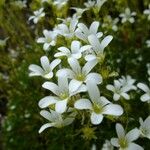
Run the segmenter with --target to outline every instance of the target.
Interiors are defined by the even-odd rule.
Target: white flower
[[[111,144],[114,146],[119,148],[119,150],[145,150],[140,146],[138,145],[133,142],[134,141],[139,138],[139,130],[136,128],[133,129],[126,134],[124,129],[122,125],[118,123],[116,125],[116,130],[118,137],[119,138],[112,138],[111,140]]]
[[[94,21],[89,28],[88,30],[87,26],[82,23],[80,23],[77,25],[78,27],[75,32],[75,35],[80,39],[87,43],[88,43],[88,36],[92,34],[96,36],[98,38],[102,37],[103,33],[102,32],[98,32],[99,24],[99,22],[95,21]]]
[[[94,6],[96,2],[93,0],[87,0],[89,1],[84,3],[84,5],[87,6],[85,7],[89,9],[93,7],[94,7]]]
[[[104,142],[103,146],[101,150],[114,150],[114,148],[110,141],[109,140],[105,140],[105,144]]]
[[[148,9],[144,10],[144,12],[143,13],[148,16],[148,20],[150,20],[150,5],[149,3]]]
[[[117,101],[121,98],[119,97],[123,97],[125,99],[129,100],[130,98],[130,97],[127,93],[129,90],[128,86],[123,86],[123,85],[120,81],[116,80],[114,80],[114,85],[110,85],[110,84],[106,86],[106,88],[114,93],[113,98],[116,102]]]
[[[59,34],[65,37],[70,38],[74,37],[75,33],[75,30],[78,23],[78,18],[77,20],[76,16],[75,16],[69,20],[70,22],[69,23],[69,27],[68,25],[63,23],[59,24],[58,25],[55,29]]]
[[[42,67],[38,66],[39,65],[32,64],[29,66],[29,70],[31,71],[29,74],[29,76],[41,76],[45,78],[49,79],[53,77],[53,70],[61,61],[60,59],[56,59],[54,60],[50,63],[48,58],[46,57],[48,56],[42,56],[40,60],[41,62]]]
[[[148,48],[150,48],[150,40],[147,40],[146,43]]]
[[[39,107],[41,108],[45,108],[51,105],[55,104],[55,110],[60,113],[61,113],[65,112],[67,108],[67,104],[69,100],[70,97],[78,93],[80,93],[86,91],[86,89],[85,85],[80,86],[76,91],[73,91],[73,90],[70,83],[68,83],[68,79],[65,77],[59,77],[58,80],[58,85],[54,84],[56,83],[50,82],[46,82],[41,86],[44,88],[49,90],[54,94],[57,96],[49,96],[45,97],[39,101]]]
[[[140,97],[142,98],[140,98],[142,102],[146,102],[150,103],[150,89],[147,85],[142,83],[138,83],[137,86],[139,88],[145,92],[145,94]]]
[[[49,123],[47,123],[42,126],[39,131],[39,133],[43,132],[44,130],[50,127],[54,127],[59,128],[66,126],[70,124],[74,121],[75,117],[76,114],[74,113],[69,114],[65,119],[64,117],[61,113],[60,115],[59,113],[52,110],[49,111],[51,112],[44,110],[43,110],[40,112],[41,116],[42,116],[49,121],[51,122]]]
[[[45,51],[49,50],[50,45],[51,46],[55,46],[56,44],[57,33],[54,31],[43,30],[44,37],[41,37],[37,39],[37,43],[44,43],[43,48]]]
[[[32,12],[35,14],[33,16],[29,17],[29,20],[33,20],[33,21],[36,25],[37,23],[41,18],[45,16],[45,13],[43,12],[44,8],[40,8],[39,10]]]
[[[89,9],[83,8],[72,7],[70,8],[76,11],[77,12],[73,15],[75,15],[79,18],[81,18],[83,13],[87,10]]]
[[[96,61],[91,61],[86,63],[83,67],[82,69],[81,66],[80,66],[78,61],[77,60],[73,58],[69,58],[68,61],[69,64],[72,69],[73,70],[66,68],[58,70],[59,71],[55,74],[58,76],[66,76],[71,79],[72,79],[70,83],[70,87],[75,91],[82,85],[84,84],[82,83],[86,83],[91,80],[93,82],[97,84],[100,84],[102,82],[102,78],[100,74],[96,73],[90,73],[90,72],[94,67],[97,63]]]
[[[95,6],[98,11],[100,11],[100,10],[102,6],[107,0],[96,0],[96,2]]]
[[[140,124],[140,129],[139,127],[140,133],[142,136],[147,138],[150,139],[150,116],[148,116],[145,120],[144,122],[141,117],[139,120]]]
[[[96,84],[91,81],[90,81],[88,82],[87,83],[87,87],[90,99],[80,99],[75,102],[74,107],[80,110],[81,110],[85,109],[90,110],[91,114],[91,123],[95,125],[97,125],[101,123],[103,119],[104,115],[109,115],[118,116],[122,115],[123,111],[122,107],[120,105],[114,104],[113,104],[104,97],[99,95],[101,94],[100,93],[98,88]]]
[[[128,89],[128,91],[132,90],[136,90],[137,88],[134,84],[136,80],[131,77],[132,76],[127,75],[125,78],[125,76],[121,76],[123,77],[119,79],[119,80],[123,87],[129,88]]]
[[[67,4],[68,0],[55,0],[53,4],[57,6],[58,9],[60,9],[65,5]]]
[[[71,46],[71,48],[69,49],[65,47],[60,47],[57,49],[61,52],[57,52],[54,56],[56,57],[67,56],[68,58],[72,58],[71,57],[76,59],[80,59],[82,56],[82,52],[89,48],[91,46],[82,46],[81,48],[81,43],[78,41],[72,41]]]
[[[91,150],[96,150],[96,145],[94,143],[91,148]]]
[[[109,15],[106,18],[104,18],[104,20],[105,22],[102,24],[102,27],[107,27],[107,28],[111,28],[113,31],[117,31],[118,29],[117,23],[119,22],[119,18],[112,19],[112,17]],[[105,20],[106,20],[106,21]]]
[[[106,36],[101,42],[99,40],[96,35],[92,35],[88,36],[89,43],[91,44],[93,51],[93,53],[89,55],[88,55],[84,58],[88,61],[95,60],[100,61],[102,58],[104,54],[102,53],[104,53],[104,49],[106,48],[113,38],[111,35]]]
[[[122,18],[121,22],[124,23],[128,21],[131,23],[134,23],[135,21],[134,16],[136,16],[136,12],[131,12],[130,8],[126,8],[125,11],[125,13],[121,13],[119,16]]]

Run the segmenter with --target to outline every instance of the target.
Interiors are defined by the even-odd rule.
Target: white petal
[[[60,76],[62,77],[58,77],[58,85],[61,91],[68,91],[69,89],[68,82],[68,78],[64,76],[65,77]]]
[[[125,132],[123,126],[121,124],[117,123],[116,126],[116,131],[119,139],[126,137],[125,136]]]
[[[91,115],[91,122],[92,124],[97,125],[101,123],[103,119],[103,115],[101,114],[97,114],[93,112]]]
[[[74,107],[81,110],[84,109],[92,109],[92,105],[90,101],[87,99],[80,99],[76,101],[74,105]]]
[[[91,35],[89,36],[88,37],[89,43],[91,44],[94,49],[94,50],[98,51],[99,50],[101,46],[99,41],[96,35]]]
[[[110,85],[107,85],[106,88],[111,91],[113,92],[115,89],[114,90],[114,86]]]
[[[86,81],[84,82],[92,81],[97,84],[101,84],[102,82],[102,78],[100,74],[96,73],[89,73],[86,78]]]
[[[90,32],[94,34],[96,34],[98,30],[99,24],[99,22],[95,21],[91,24],[90,28]]]
[[[130,96],[126,93],[122,93],[121,96],[125,98],[127,100],[131,99],[130,98]]]
[[[89,81],[86,83],[88,92],[91,100],[94,101],[100,98],[100,93],[98,88],[96,84],[92,82],[94,81],[91,81],[93,80]]]
[[[64,47],[59,47],[58,50],[64,53],[70,53],[70,50],[68,48]]]
[[[119,143],[118,138],[112,138],[111,140],[111,144],[116,147],[119,147]]]
[[[46,72],[49,71],[50,71],[50,67],[49,60],[47,56],[43,56],[40,58],[41,64],[43,68]]]
[[[122,115],[123,114],[123,110],[121,106],[116,104],[109,104],[104,107],[104,111],[103,114],[111,115],[118,116]]]
[[[53,72],[49,72],[49,73],[43,75],[43,77],[47,79],[51,79],[53,76]]]
[[[55,104],[55,108],[56,112],[60,113],[64,113],[66,111],[67,107],[67,99],[59,101]]]
[[[60,52],[58,52],[54,54],[54,58],[55,57],[67,56],[66,53]]]
[[[41,110],[43,111],[40,111],[40,115],[44,117],[46,119],[50,121],[52,121],[51,113],[45,110]]]
[[[43,48],[45,51],[49,49],[50,43],[45,43],[43,46]]]
[[[96,60],[91,60],[93,61],[88,61],[84,66],[82,69],[82,73],[84,73],[86,75],[96,66],[97,62]]]
[[[133,129],[126,134],[126,137],[129,142],[135,141],[135,140],[139,138],[140,133],[138,129],[136,128],[134,129]]]
[[[79,51],[81,43],[78,41],[73,41],[71,44],[71,49],[72,53],[74,53],[78,51]]]
[[[150,94],[149,96],[146,92],[146,94],[142,95],[140,99],[141,99],[141,101],[145,102],[150,100]]]
[[[82,31],[83,31],[84,34],[87,34],[89,30],[88,29],[83,23],[79,23],[78,26],[78,28]]]
[[[87,36],[86,38],[85,34],[81,33],[82,32],[77,30],[75,33],[76,37],[84,41],[85,42],[87,42]]]
[[[68,62],[74,72],[79,73],[81,72],[81,68],[78,61],[76,61],[78,60],[74,58],[70,58],[69,57]]]
[[[49,123],[42,125],[40,129],[39,128],[39,133],[43,132],[44,130],[48,128],[53,126],[53,124]]]
[[[46,82],[41,86],[44,88],[49,90],[54,93],[54,94],[59,95],[59,88],[55,83],[51,82]]]
[[[56,76],[60,77],[59,76],[65,77],[64,76],[71,79],[74,78],[74,72],[70,69],[66,69],[68,68],[64,69],[61,69],[57,71]]]
[[[43,38],[38,38],[37,41],[37,43],[45,43],[45,38],[41,37]]]
[[[145,84],[141,83],[138,83],[137,86],[139,88],[145,92],[148,92],[149,91],[149,87]]]
[[[92,55],[87,55],[85,56],[85,60],[88,61],[96,60],[96,56],[91,54]]]
[[[78,90],[80,86],[81,86],[83,82],[81,81],[77,81],[79,80],[72,79],[69,84],[69,89],[70,93],[72,93]]]
[[[108,46],[108,45],[111,41],[113,38],[113,37],[109,35],[110,36],[107,36],[103,39],[101,43],[102,49],[103,49]]]
[[[52,96],[48,96],[43,98],[39,101],[39,103],[38,104],[40,108],[45,108],[52,104],[55,104],[57,102],[57,98]]]
[[[56,59],[52,61],[50,65],[52,71],[59,63],[60,65],[61,60],[60,59]]]
[[[29,66],[29,70],[40,75],[41,75],[45,72],[43,70],[40,66],[32,64]]]
[[[114,93],[113,97],[114,101],[118,101],[120,99],[120,95],[116,93]]]
[[[142,147],[134,143],[130,143],[128,147],[128,150],[144,150]]]

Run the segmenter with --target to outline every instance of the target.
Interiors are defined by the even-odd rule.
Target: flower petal
[[[123,126],[121,124],[117,123],[116,126],[116,131],[119,139],[126,137],[125,136],[125,132]]]
[[[81,81],[77,81],[79,80],[72,79],[69,84],[69,89],[70,93],[72,93],[78,90],[80,86],[81,86],[83,82]]]
[[[86,81],[84,82],[92,81],[96,84],[101,84],[102,82],[102,78],[100,74],[96,73],[89,73],[86,78]]]
[[[140,133],[138,129],[136,128],[134,129],[133,129],[126,134],[126,137],[129,142],[135,141],[135,140],[139,138]]]
[[[39,128],[39,133],[43,132],[44,130],[48,128],[53,126],[53,124],[52,123],[48,123],[43,125],[42,125],[40,129]]]
[[[104,107],[104,111],[103,114],[111,115],[118,116],[122,115],[123,114],[123,110],[121,106],[116,104],[109,104]]]
[[[57,101],[56,105],[55,103],[55,108],[56,112],[60,113],[64,113],[66,111],[67,107],[67,103],[68,99],[64,99],[66,100]]]
[[[49,90],[54,93],[54,94],[59,95],[59,88],[55,83],[51,82],[46,82],[41,86],[44,88]]]
[[[92,109],[92,105],[90,101],[87,99],[80,99],[76,101],[74,105],[74,107],[81,110],[84,109]]]
[[[102,114],[98,114],[94,112],[91,114],[91,123],[95,125],[97,125],[101,123],[103,119],[103,115]]]
[[[59,63],[60,65],[61,60],[60,59],[56,59],[52,61],[50,65],[52,71]]]

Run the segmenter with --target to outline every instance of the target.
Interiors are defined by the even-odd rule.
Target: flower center
[[[52,41],[51,37],[47,37],[46,40],[47,43],[50,43]]]
[[[60,93],[59,97],[61,97],[59,98],[63,100],[69,97],[68,92],[62,92],[63,93]]]
[[[95,113],[99,114],[103,112],[103,107],[99,105],[94,103],[93,109]]]
[[[127,148],[128,147],[128,143],[126,138],[123,138],[119,139],[119,144],[121,148]]]
[[[76,76],[76,80],[83,81],[85,80],[85,75],[83,74],[77,74]]]

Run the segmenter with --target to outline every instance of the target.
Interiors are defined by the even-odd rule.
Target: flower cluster
[[[71,124],[77,118],[83,121],[83,124],[86,124],[85,117],[91,125],[97,125],[101,124],[104,118],[112,120],[114,117],[116,121],[124,114],[124,108],[122,102],[123,101],[132,99],[130,93],[140,89],[145,92],[140,98],[142,102],[150,102],[150,89],[145,83],[139,83],[135,86],[136,80],[129,75],[123,76],[114,80],[112,85],[111,81],[106,79],[102,69],[108,66],[103,62],[107,62],[106,56],[107,54],[107,48],[113,39],[113,35],[106,35],[107,32],[103,32],[99,31],[100,22],[94,20],[89,26],[79,20],[81,19],[83,13],[93,7],[98,13],[106,0],[100,0],[92,1],[90,0],[85,3],[86,8],[81,8],[71,7],[76,11],[74,15],[65,19],[57,19],[62,22],[58,24],[51,30],[44,29],[43,32],[44,37],[39,37],[36,42],[43,44],[43,50],[45,50],[47,55],[41,57],[41,66],[34,64],[29,65],[30,76],[41,76],[46,80],[42,85],[43,88],[49,91],[49,95],[43,98],[39,102],[39,107],[43,110],[39,114],[49,121],[40,128],[39,133],[50,127],[60,128]],[[102,149],[113,149],[113,146],[120,148],[120,150],[130,149],[132,150],[137,149],[142,150],[143,148],[133,142],[141,136],[143,137],[150,138],[149,117],[144,121],[140,117],[140,127],[130,131],[126,134],[121,124],[117,123],[116,128],[118,138],[112,138],[111,141],[106,141]],[[124,13],[120,14],[122,24],[123,23],[127,22],[134,23],[135,21],[136,12],[131,12],[130,8],[126,8]],[[35,16],[31,16],[29,20],[33,19],[34,23],[37,23],[39,19],[45,15],[43,12],[43,7],[38,11],[34,12]],[[117,23],[119,22],[119,18],[112,19],[111,16],[107,16],[112,25],[112,30],[116,31],[118,30]],[[67,0],[58,0],[52,3],[60,9],[63,5],[67,5]],[[60,39],[66,42],[57,44]],[[114,76],[109,73],[108,72],[108,78]],[[47,56],[49,52],[52,52],[51,56]],[[104,22],[103,27],[107,26]],[[147,10],[143,13],[147,14]],[[111,94],[113,91],[113,97]],[[149,70],[148,73],[150,75]]]

